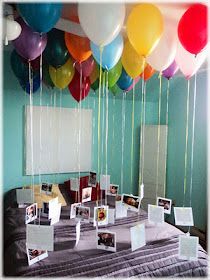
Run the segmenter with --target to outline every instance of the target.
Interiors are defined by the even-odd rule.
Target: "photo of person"
[[[140,204],[141,200],[140,197],[126,194],[123,194],[122,196],[122,200],[121,200],[127,208],[129,210],[136,212],[138,212],[140,208]]]
[[[75,218],[80,220],[82,221],[89,222],[90,214],[90,207],[78,206],[76,206],[76,213]]]
[[[169,214],[171,214],[171,210],[172,200],[170,199],[159,197],[157,197],[157,206],[161,206],[164,207],[164,213]]]
[[[37,218],[37,203],[35,203],[31,205],[26,208],[25,224],[27,224],[33,221]]]
[[[99,249],[108,250],[106,251],[111,251],[115,252],[116,250],[116,233],[112,232],[104,231],[98,231],[97,234],[97,248]]]
[[[110,207],[106,206],[101,206],[97,207],[94,207],[94,225],[95,227],[97,223],[98,225],[99,226],[108,224],[108,208]]]
[[[94,172],[90,172],[88,186],[95,187],[96,187],[97,174]]]
[[[112,195],[116,196],[118,193],[119,185],[111,184],[110,185],[110,186],[107,192],[108,195]]]
[[[86,202],[91,201],[92,187],[87,187],[89,188],[83,188],[82,191],[82,202]]]
[[[41,193],[42,192],[46,194],[52,194],[52,184],[44,183],[42,183],[41,189]]]
[[[49,212],[49,202],[43,202],[42,206],[43,204],[42,209],[42,214],[43,216],[47,216],[48,218]]]
[[[47,257],[48,257],[48,252],[45,250],[31,249],[27,248],[27,254],[28,260],[28,264],[31,265]]]

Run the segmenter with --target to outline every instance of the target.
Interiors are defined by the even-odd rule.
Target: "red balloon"
[[[203,50],[207,44],[208,41],[207,36],[207,23],[208,25],[207,17],[208,9],[206,5],[200,4],[194,4],[187,10],[181,18],[178,25],[178,36],[181,43],[186,50],[191,53],[196,55],[197,54]]]
[[[79,73],[75,71],[74,77],[73,78],[71,82],[68,86],[70,92],[74,99],[78,102],[82,100],[88,95],[90,88],[90,81],[89,77],[82,77],[82,81],[80,78],[80,74]]]

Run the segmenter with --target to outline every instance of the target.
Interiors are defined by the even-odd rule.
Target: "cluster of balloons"
[[[22,29],[20,36],[13,42],[15,49],[11,56],[12,69],[22,85],[26,90],[29,81],[28,69],[24,59],[31,62],[33,77],[33,85],[40,84],[40,77],[36,68],[37,63],[41,54],[43,59],[43,81],[48,86],[63,89],[68,86],[71,95],[79,102],[88,95],[90,88],[96,90],[99,86],[99,69],[101,65],[103,73],[108,71],[108,87],[115,94],[118,88],[128,92],[141,78],[148,81],[156,71],[161,72],[164,77],[168,79],[172,78],[179,68],[187,80],[194,75],[205,59],[207,54],[207,6],[203,4],[193,4],[182,16],[178,24],[178,29],[169,19],[164,18],[159,8],[151,3],[138,4],[131,10],[126,23],[127,38],[125,42],[120,32],[122,29],[125,17],[125,5],[120,3],[78,3],[78,19],[87,37],[81,37],[53,28],[61,15],[62,4],[36,3],[38,4],[17,4],[17,8],[21,17],[17,19]]]

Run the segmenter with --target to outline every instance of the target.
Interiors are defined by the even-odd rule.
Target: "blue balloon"
[[[41,33],[45,33],[51,30],[55,25],[61,16],[62,4],[58,3],[54,4],[55,3],[37,3],[35,4],[28,3],[24,4],[17,4],[17,7],[19,12],[21,16],[28,25],[35,31]]]
[[[102,68],[108,71],[114,67],[118,62],[122,54],[123,48],[123,39],[121,35],[119,34],[110,44],[106,45],[103,47],[102,58]],[[100,47],[92,42],[90,44],[93,56],[99,65],[100,63]]]
[[[117,82],[118,87],[123,90],[127,90],[131,85],[133,83],[133,79],[128,75],[124,69],[123,67],[121,75]]]
[[[35,76],[37,77],[33,78],[33,86],[32,93],[35,93],[40,87],[40,76]],[[30,83],[28,82],[25,83],[20,81],[20,84],[24,91],[26,91],[29,95],[30,93]]]

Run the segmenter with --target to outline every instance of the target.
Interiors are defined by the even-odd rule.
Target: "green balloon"
[[[64,32],[60,30],[53,28],[47,35],[47,45],[43,53],[43,57],[46,62],[56,68],[57,68],[65,64],[69,58],[70,56],[67,48],[65,42],[64,36]]]
[[[108,75],[108,86],[111,88],[115,85],[119,78],[122,72],[122,64],[120,60],[113,68],[109,70]]]
[[[117,85],[116,83],[114,86],[110,88],[110,90],[115,96],[120,90],[120,89]]]
[[[43,63],[43,70],[42,68],[43,74],[43,80],[46,86],[50,88],[54,88],[54,85],[51,79],[49,72],[49,65],[45,63],[44,65]]]
[[[97,79],[92,85],[91,83],[91,87],[95,92],[99,87],[99,79]]]

